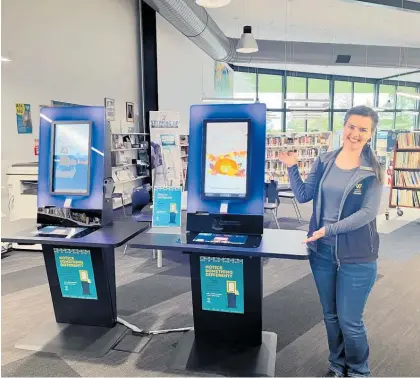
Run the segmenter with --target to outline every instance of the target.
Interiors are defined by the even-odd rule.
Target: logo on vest
[[[362,193],[362,183],[359,183],[358,185],[357,183],[354,191],[353,194],[357,195],[361,195]]]

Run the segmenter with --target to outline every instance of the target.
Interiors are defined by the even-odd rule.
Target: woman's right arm
[[[315,160],[310,172],[304,183],[299,172],[296,158],[286,154],[281,154],[280,160],[288,167],[289,183],[290,181],[291,188],[296,198],[299,203],[305,203],[311,201],[314,197],[318,180],[317,175],[317,169],[320,162],[319,157]]]

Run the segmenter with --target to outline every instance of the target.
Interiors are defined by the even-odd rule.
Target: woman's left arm
[[[327,226],[325,232],[325,236],[332,236],[353,231],[362,227],[374,220],[378,214],[382,196],[382,185],[375,181],[372,186],[368,189],[360,210],[345,218]]]

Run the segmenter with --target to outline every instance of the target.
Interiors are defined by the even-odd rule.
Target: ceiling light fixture
[[[252,103],[256,102],[254,98],[237,98],[209,97],[202,97],[202,102],[205,103],[237,103],[235,102],[242,103]]]
[[[417,100],[420,100],[420,93],[409,93],[398,91],[396,92],[397,96],[404,97]]]
[[[329,102],[329,99],[287,99],[287,98],[283,100],[286,103],[321,103],[325,104],[325,102],[328,106]]]
[[[244,26],[243,31],[242,37],[238,40],[237,44],[236,49],[237,52],[246,54],[253,53],[257,52],[259,50],[258,45],[255,39],[252,34],[252,30],[251,26]]]
[[[196,4],[205,8],[218,8],[223,7],[227,5],[232,1],[230,0],[196,0]]]
[[[1,57],[1,61],[4,62],[11,62],[11,59],[5,57]]]

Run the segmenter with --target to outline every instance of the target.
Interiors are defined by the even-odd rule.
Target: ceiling
[[[351,44],[387,46],[396,46],[420,48],[420,13],[400,10],[383,6],[369,5],[351,0],[233,0],[227,7],[207,10],[216,23],[227,36],[238,38],[241,34],[243,25],[251,25],[256,39]],[[284,61],[277,64],[262,65],[267,68],[289,69],[295,71],[327,73],[363,77],[380,78],[414,70],[402,67],[388,68],[350,67],[326,67],[289,64],[285,66]],[[420,75],[416,73],[410,80],[420,81]]]

